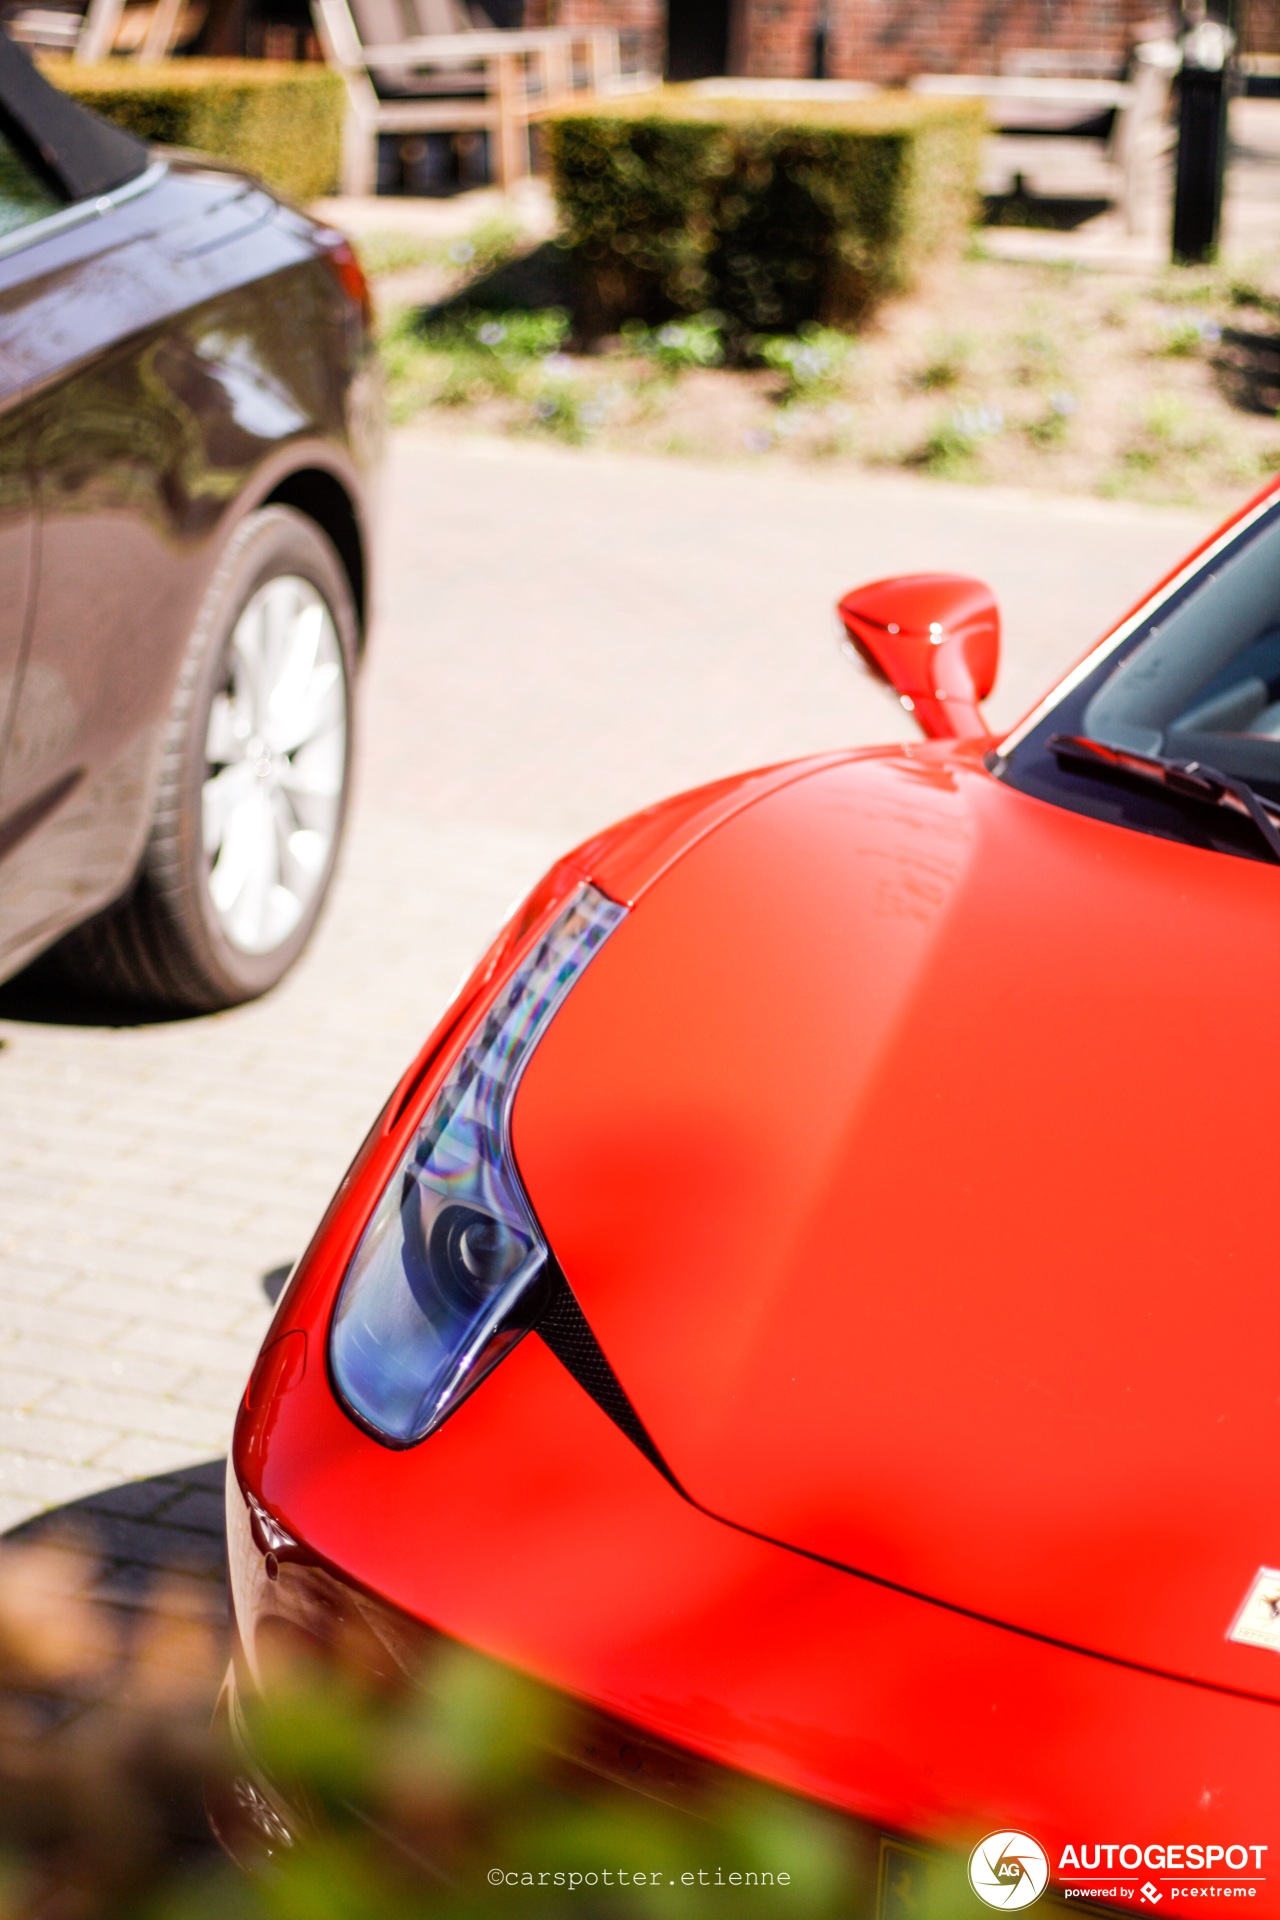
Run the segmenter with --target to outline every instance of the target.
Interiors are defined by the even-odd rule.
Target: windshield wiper
[[[1280,811],[1269,806],[1246,781],[1201,762],[1135,752],[1080,735],[1054,734],[1047,743],[1061,764],[1094,770],[1100,767],[1114,774],[1160,785],[1178,796],[1232,811],[1251,820],[1275,860],[1280,863]]]

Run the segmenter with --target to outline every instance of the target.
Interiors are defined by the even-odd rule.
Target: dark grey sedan
[[[150,149],[62,95],[0,34],[0,980],[55,943],[61,965],[100,989],[152,1004],[207,1010],[259,994],[280,979],[310,936],[331,877],[347,804],[354,686],[366,630],[369,572],[368,483],[382,428],[367,289],[350,245],[236,172]]]

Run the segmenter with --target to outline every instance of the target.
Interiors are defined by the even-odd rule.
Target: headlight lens
[[[331,1374],[339,1395],[362,1422],[394,1444],[410,1444],[424,1438],[531,1327],[543,1303],[548,1250],[516,1175],[509,1140],[509,1113],[520,1074],[550,1017],[625,910],[588,885],[575,896],[509,981],[445,1079],[362,1236],[339,1294],[331,1335]]]

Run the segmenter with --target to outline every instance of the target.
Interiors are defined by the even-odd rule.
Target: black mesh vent
[[[678,1485],[601,1350],[581,1308],[563,1274],[555,1268],[550,1300],[535,1329],[553,1354],[597,1405],[673,1485]]]

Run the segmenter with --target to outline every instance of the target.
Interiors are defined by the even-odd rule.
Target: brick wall
[[[923,0],[828,0],[828,71],[831,76],[896,82],[917,71],[997,71],[1002,53],[1020,49],[1051,49],[1121,64],[1138,28],[1161,12],[1150,0]],[[747,70],[753,74],[790,76],[810,72],[818,0],[747,0]]]
[[[1280,0],[1249,0],[1245,38],[1246,50],[1280,56]]]
[[[624,67],[661,73],[664,59],[666,10],[665,0],[525,0],[524,14],[525,24],[530,27],[554,24],[572,26],[611,25],[619,28]]]
[[[1165,11],[1160,0],[826,0],[830,28],[828,72],[833,76],[897,83],[916,71],[996,71],[1003,53],[1020,49],[1050,49],[1120,65],[1138,34]],[[814,30],[821,0],[737,0],[741,11],[737,35],[745,73],[796,78],[811,72]],[[615,24],[624,33],[629,65],[662,70],[666,0],[525,0],[526,24]],[[1280,52],[1280,0],[1249,0],[1248,42],[1253,51]]]

